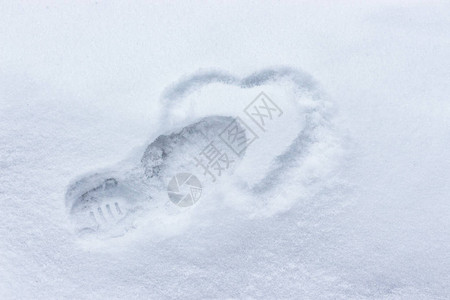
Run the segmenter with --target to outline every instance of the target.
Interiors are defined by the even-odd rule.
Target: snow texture
[[[0,299],[221,299],[236,298],[287,299],[450,299],[450,107],[449,103],[450,5],[444,2],[293,2],[247,1],[219,3],[193,1],[164,3],[134,2],[0,2]],[[202,168],[213,144],[220,151],[223,170]],[[244,131],[245,144],[232,144],[229,133]],[[173,203],[183,193],[195,192],[196,201]]]

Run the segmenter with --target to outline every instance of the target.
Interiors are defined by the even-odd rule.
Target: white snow
[[[450,68],[450,4],[443,2],[390,1],[364,4],[355,2],[283,2],[257,1],[208,2],[192,1],[164,3],[104,1],[60,2],[0,1],[0,299],[137,299],[160,298],[433,299],[450,299]],[[133,229],[118,237],[79,237],[70,219],[63,199],[69,184],[84,174],[139,160],[146,146],[160,134],[169,132],[201,117],[216,114],[244,116],[243,110],[261,90],[272,97],[284,112],[274,127],[249,149],[249,153],[234,175],[219,181],[193,207],[182,211],[161,198],[166,191],[159,191],[154,209],[136,219]],[[275,159],[305,126],[308,114],[320,124],[311,136],[316,141],[306,154],[286,155],[288,163],[277,163]],[[300,70],[299,82],[318,88],[295,91],[292,77],[243,89],[244,78],[265,69],[279,72],[288,68]],[[258,194],[248,189],[266,178],[271,191]],[[183,82],[191,84],[193,89],[183,89]],[[269,177],[270,170],[280,170]]]

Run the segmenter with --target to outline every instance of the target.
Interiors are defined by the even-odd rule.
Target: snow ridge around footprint
[[[109,236],[121,235],[135,226],[135,221],[157,207],[169,203],[167,190],[169,182],[178,174],[192,174],[200,183],[206,196],[208,189],[222,190],[228,205],[235,209],[243,210],[255,215],[268,216],[290,209],[300,198],[311,194],[317,187],[317,183],[326,178],[333,170],[341,151],[339,138],[335,133],[331,123],[332,107],[310,76],[293,68],[274,68],[257,72],[241,79],[221,71],[199,72],[183,79],[167,88],[162,97],[163,109],[157,131],[161,134],[148,144],[138,164],[126,167],[113,167],[109,170],[86,175],[69,186],[66,196],[66,207],[78,233],[105,233]],[[219,152],[226,167],[218,168],[207,166],[199,159],[208,152],[211,158],[211,146]],[[244,142],[238,147],[229,140],[232,132],[241,132]]]

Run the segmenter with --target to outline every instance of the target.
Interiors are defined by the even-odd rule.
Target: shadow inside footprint
[[[133,226],[133,221],[139,211],[144,211],[147,205],[158,192],[165,191],[170,179],[178,173],[196,173],[200,178],[203,172],[192,158],[197,155],[206,146],[212,143],[218,147],[225,148],[224,142],[220,139],[219,134],[235,119],[231,117],[217,116],[211,116],[166,135],[161,135],[146,148],[139,165],[133,167],[128,170],[118,170],[88,175],[72,184],[66,194],[66,206],[78,232],[107,232],[112,230],[116,232],[122,232]],[[238,161],[244,156],[244,152],[234,158],[227,171],[232,172]]]

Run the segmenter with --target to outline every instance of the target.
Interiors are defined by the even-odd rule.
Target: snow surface
[[[443,2],[381,2],[366,4],[351,2],[204,2],[151,3],[143,2],[12,2],[0,1],[0,299],[124,299],[173,298],[438,299],[450,299],[450,107],[448,96],[450,92],[450,4]],[[161,134],[171,133],[207,115],[245,116],[243,109],[262,91],[270,95],[285,113],[248,151],[233,175],[219,179],[192,208],[178,209],[167,200],[166,190],[152,191],[153,205],[119,236],[79,235],[66,207],[65,196],[70,184],[89,173],[112,169],[120,171],[139,161],[148,145]]]

